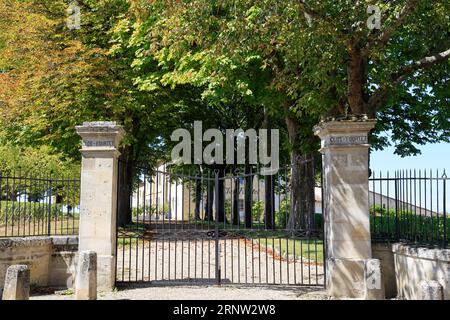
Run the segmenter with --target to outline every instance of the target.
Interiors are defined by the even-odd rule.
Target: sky
[[[371,168],[375,173],[375,178],[379,178],[381,170],[382,177],[386,179],[386,174],[389,169],[390,178],[395,176],[394,170],[407,169],[416,169],[417,177],[420,170],[427,169],[426,178],[430,177],[429,173],[431,168],[433,178],[436,177],[437,169],[441,178],[445,168],[446,174],[450,179],[450,143],[438,143],[419,147],[423,154],[416,156],[402,158],[394,153],[394,148],[387,148],[382,151],[375,151],[371,153]],[[444,183],[450,186],[450,180],[433,180],[432,187],[429,179],[417,180],[412,179],[400,184],[404,190],[409,190],[406,195],[402,192],[405,202],[409,203],[413,203],[424,208],[431,209],[438,212],[442,212],[444,201],[449,208],[450,203],[450,187],[446,188],[446,197],[443,197]],[[381,184],[378,182],[369,182],[369,190],[395,197],[395,186],[394,181],[387,183],[385,179]],[[389,193],[387,190],[387,184],[389,184]],[[420,176],[424,177],[423,171]]]
[[[386,173],[388,170],[391,171],[402,169],[433,169],[434,173],[438,168],[440,173],[446,168],[447,175],[450,176],[450,143],[441,143],[437,144],[432,144],[418,147],[422,151],[422,155],[401,158],[400,156],[394,154],[394,147],[387,148],[382,151],[375,151],[371,153],[371,169],[377,172],[377,176],[379,172]]]

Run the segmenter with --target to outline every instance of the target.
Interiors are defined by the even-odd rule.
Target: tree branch
[[[307,5],[305,0],[299,0],[299,4],[304,13],[308,14],[309,16],[323,20],[327,20],[327,18],[322,15],[314,10],[312,9]]]
[[[407,0],[406,3],[399,13],[398,17],[392,25],[388,27],[381,33],[379,37],[371,41],[367,42],[366,46],[363,48],[362,53],[366,57],[375,46],[382,46],[386,45],[391,38],[393,33],[396,31],[399,26],[403,24],[410,15],[417,7],[418,0]]]
[[[432,56],[428,56],[411,64],[404,67],[397,72],[391,75],[390,77],[392,80],[392,85],[397,85],[401,83],[406,77],[415,71],[422,69],[428,68],[432,66],[445,61],[450,58],[450,49],[447,50]],[[387,100],[391,86],[381,88],[371,96],[367,105],[367,113],[374,114],[381,106]]]
[[[429,56],[415,62],[409,65],[404,67],[400,70],[391,76],[392,80],[393,80],[394,84],[399,84],[407,76],[418,69],[422,69],[427,68],[444,61],[450,59],[450,49],[446,50],[435,55]]]
[[[332,18],[328,17],[321,12],[319,12],[311,8],[306,4],[306,0],[299,0],[299,6],[301,10],[304,14],[307,20],[309,25],[311,24],[311,20],[314,19],[326,23],[326,26],[337,33],[338,34],[336,36],[340,39],[348,40],[348,31],[342,30],[338,28],[336,28],[336,22]]]

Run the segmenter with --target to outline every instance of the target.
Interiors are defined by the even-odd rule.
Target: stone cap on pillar
[[[85,122],[80,126],[76,126],[77,133],[81,136],[82,140],[82,147],[81,151],[113,151],[118,150],[121,141],[124,136],[125,132],[121,125],[117,125],[115,121],[105,121],[103,122]]]
[[[335,120],[331,121],[322,122],[314,127],[314,134],[321,138],[321,146],[322,148],[334,146],[338,147],[347,146],[369,146],[368,141],[368,134],[375,126],[376,120],[343,120],[337,121]]]

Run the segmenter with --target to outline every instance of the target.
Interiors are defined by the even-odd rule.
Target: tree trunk
[[[290,142],[292,147],[291,156],[290,203],[290,212],[287,227],[290,230],[298,230],[300,229],[308,231],[312,229],[315,207],[315,198],[314,155],[313,151],[300,153],[301,148],[299,138],[299,124],[297,119],[288,113],[285,120],[287,125]],[[311,128],[311,133],[303,138],[302,142],[306,145],[312,142],[314,138]]]
[[[275,229],[274,208],[274,201],[275,203],[274,194],[274,175],[267,176],[267,174],[264,178],[265,183],[264,184],[265,193],[264,194],[265,201],[264,202],[264,220],[266,229]],[[264,122],[263,126],[265,129],[269,129],[270,125],[269,124],[270,119],[265,109],[264,112]],[[271,150],[271,134],[269,130],[268,135],[267,150]],[[259,178],[258,183],[259,185]]]
[[[350,52],[349,63],[347,68],[348,88],[348,100],[349,106],[351,113],[355,115],[359,115],[363,114],[365,110],[364,93],[363,87],[365,82],[365,61],[361,52],[356,43]]]
[[[202,182],[200,178],[198,178],[197,180],[196,178],[195,189],[195,220],[197,221],[201,219],[200,214],[200,210],[202,195]]]
[[[212,221],[214,220],[213,213],[214,193],[214,184],[213,182],[209,180],[208,182],[207,189],[207,197],[205,207],[205,213],[206,211],[205,220],[208,221]]]
[[[238,225],[240,220],[239,211],[239,203],[240,187],[240,183],[239,178],[235,178],[234,181],[233,199],[232,210],[233,215],[232,221],[233,225]]]
[[[12,189],[6,188],[6,200],[9,201],[17,201],[18,194],[16,190]]]
[[[119,178],[118,189],[118,226],[123,227],[132,223],[132,215],[131,200],[133,184],[133,168],[134,170],[133,152],[131,147],[125,147],[122,151],[119,164],[118,171]]]
[[[287,228],[289,230],[298,230],[311,231],[314,226],[315,199],[314,159],[312,154],[301,155],[293,151],[291,161],[291,192],[290,199],[291,205]]]
[[[253,185],[253,177],[251,174],[252,172],[251,165],[246,164],[248,165],[245,165],[245,175],[246,175],[245,179],[244,200],[245,222],[245,227],[247,228],[251,228],[252,226],[252,207]]]
[[[223,179],[225,176],[225,168],[220,168],[218,173],[219,177],[218,186],[216,186],[218,189],[218,221],[221,222],[226,222],[225,209],[225,192],[224,183],[225,179]]]
[[[274,180],[275,176],[273,175],[268,175],[266,176],[265,177],[265,204],[264,211],[265,219],[264,217],[265,225],[266,229],[275,229],[275,218],[274,214],[275,210],[274,206],[275,204]]]
[[[57,204],[61,204],[63,201],[63,196],[59,194],[56,195],[55,203]]]

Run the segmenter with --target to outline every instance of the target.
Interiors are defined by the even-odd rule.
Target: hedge
[[[0,201],[0,223],[11,222],[15,221],[47,219],[50,215],[51,220],[57,216],[59,217],[64,216],[72,216],[67,211],[63,209],[61,204],[53,204],[51,205],[46,203],[32,202]]]

